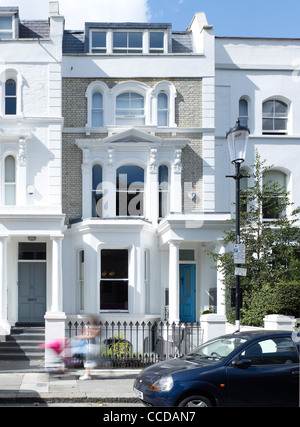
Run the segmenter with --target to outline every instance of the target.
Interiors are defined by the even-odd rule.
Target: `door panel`
[[[21,262],[18,267],[18,281],[19,285],[18,289],[19,309],[18,322],[39,322],[44,321],[44,316],[46,309],[46,262],[37,263],[33,262]]]
[[[195,322],[195,265],[191,264],[189,265],[180,265],[180,321],[185,322]]]

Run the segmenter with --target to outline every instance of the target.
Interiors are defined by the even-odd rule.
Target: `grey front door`
[[[18,322],[43,322],[46,309],[46,262],[19,262],[18,273],[18,295],[19,303]]]

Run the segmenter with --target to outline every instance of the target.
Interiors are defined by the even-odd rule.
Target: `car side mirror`
[[[251,366],[251,360],[249,359],[237,359],[232,362],[232,364],[233,366],[243,369],[247,368]]]

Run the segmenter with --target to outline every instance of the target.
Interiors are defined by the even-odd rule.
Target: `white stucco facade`
[[[56,241],[61,238],[64,226],[64,218],[61,201],[61,137],[63,121],[61,113],[61,45],[63,33],[63,18],[54,12],[50,17],[50,27],[48,37],[40,39],[16,37],[10,40],[0,40],[1,57],[0,74],[1,111],[0,116],[0,174],[1,178],[0,195],[0,239],[1,253],[0,268],[1,274],[0,287],[1,291],[0,336],[9,334],[11,325],[19,321],[44,321],[45,312],[53,310],[53,301],[55,296],[53,283],[61,279],[54,268],[61,260],[62,252],[55,249]],[[8,97],[7,86],[9,82],[16,85],[15,98],[15,109],[9,110],[6,103]],[[18,10],[14,8],[4,8],[0,12],[18,20]],[[31,250],[30,243],[42,245]],[[38,261],[36,253],[44,253]],[[62,301],[60,307],[55,307],[55,311],[62,310]],[[26,287],[26,293],[21,294]]]

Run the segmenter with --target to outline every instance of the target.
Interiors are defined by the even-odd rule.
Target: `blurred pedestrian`
[[[82,339],[86,341],[85,346],[86,344],[85,355],[84,360],[85,374],[79,377],[80,380],[91,380],[91,372],[97,365],[99,359],[100,347],[100,339],[99,341],[100,329],[99,322],[96,316],[92,316],[85,326],[85,330],[83,334],[76,337]]]

